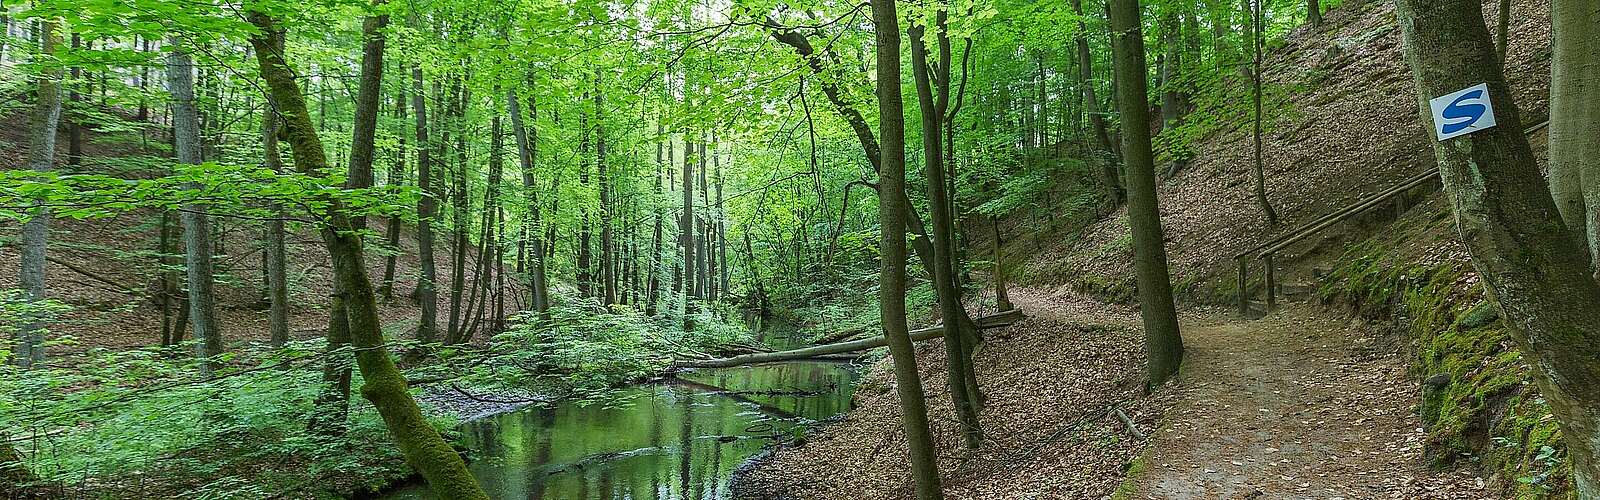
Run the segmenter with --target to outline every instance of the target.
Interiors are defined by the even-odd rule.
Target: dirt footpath
[[[1177,402],[1149,448],[1138,496],[1156,499],[1316,498],[1490,498],[1482,479],[1465,472],[1435,472],[1425,468],[1421,453],[1426,436],[1414,411],[1419,387],[1406,376],[1406,359],[1390,346],[1379,346],[1373,329],[1319,316],[1309,307],[1290,306],[1260,321],[1240,322],[1220,314],[1206,319],[1188,318],[1182,331],[1187,345],[1185,363],[1177,384],[1165,390],[1176,391]]]

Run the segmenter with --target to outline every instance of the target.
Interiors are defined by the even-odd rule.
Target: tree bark
[[[1120,204],[1126,199],[1126,193],[1118,166],[1121,160],[1119,152],[1112,143],[1093,82],[1093,61],[1088,42],[1088,28],[1083,19],[1085,15],[1082,6],[1082,0],[1073,0],[1072,5],[1075,13],[1079,16],[1078,29],[1075,39],[1079,70],[1078,83],[1081,88],[1085,107],[1096,138],[1110,158],[1102,161],[1101,176],[1111,198],[1113,206]]]
[[[445,339],[446,344],[458,343],[465,328],[462,316],[462,301],[466,285],[465,278],[467,271],[467,254],[470,247],[467,230],[470,224],[468,215],[471,205],[467,179],[470,164],[467,160],[465,135],[466,131],[462,130],[467,102],[467,97],[463,82],[465,75],[455,75],[450,93],[451,103],[447,110],[447,127],[455,127],[455,139],[456,167],[452,176],[454,184],[450,198],[453,218],[453,248],[451,302]]]
[[[386,302],[392,300],[397,259],[402,250],[400,243],[402,226],[400,218],[391,216],[388,220],[386,231],[386,244],[390,253],[385,257],[384,272],[378,293]],[[398,147],[386,181],[388,185],[397,187],[403,185],[406,169],[406,157],[407,145],[404,133],[398,135]],[[406,97],[403,84],[395,102],[395,117],[402,122],[406,119]]]
[[[1552,0],[1552,71],[1550,105],[1549,152],[1550,187],[1560,216],[1575,239],[1588,244],[1591,266],[1600,265],[1600,209],[1600,11],[1591,0]]]
[[[1263,131],[1262,100],[1262,68],[1264,43],[1263,0],[1254,0],[1251,4],[1251,20],[1250,40],[1253,58],[1251,67],[1253,110],[1253,160],[1255,181],[1254,188],[1255,197],[1270,225],[1277,226],[1281,220],[1266,196],[1262,137]]]
[[[526,270],[531,290],[531,304],[534,311],[542,314],[547,312],[549,307],[546,260],[544,256],[544,242],[540,227],[543,223],[539,204],[536,172],[538,131],[536,123],[537,111],[532,102],[529,107],[529,119],[534,124],[525,124],[522,117],[518,98],[514,90],[507,92],[507,105],[519,151],[519,159],[522,170],[524,190],[528,199],[526,228],[529,240],[529,262]]]
[[[37,101],[29,117],[29,144],[26,161],[30,170],[41,173],[52,171],[55,160],[57,131],[61,113],[60,81],[61,73],[59,69],[48,69],[36,79]],[[46,299],[46,259],[51,215],[41,199],[22,229],[19,281],[28,301],[37,302]],[[15,364],[23,368],[42,366],[44,361],[44,325],[41,318],[32,318],[18,330],[17,351],[14,355]],[[58,22],[48,18],[39,24],[42,57],[53,57],[60,42],[60,36],[56,32]]]
[[[1600,369],[1600,315],[1594,314],[1594,305],[1600,302],[1600,286],[1588,276],[1583,246],[1563,224],[1522,129],[1521,120],[1477,0],[1396,0],[1398,23],[1402,32],[1406,59],[1414,71],[1423,122],[1431,122],[1428,99],[1485,82],[1498,126],[1435,143],[1442,181],[1453,207],[1458,232],[1508,325],[1558,423],[1572,461],[1571,468],[1577,487],[1577,498],[1600,498]]]
[[[68,145],[67,164],[76,167],[80,165],[83,154],[82,143],[82,126],[80,117],[81,95],[77,88],[81,85],[82,67],[76,65],[71,68],[70,73],[72,83],[69,87],[69,92],[67,109],[63,110],[61,120],[67,128],[68,136]],[[71,35],[71,48],[75,51],[81,47],[81,36],[78,32]]]
[[[1319,27],[1322,23],[1322,16],[1320,0],[1307,0],[1307,25],[1314,27]]]
[[[698,297],[695,284],[698,276],[695,238],[696,224],[693,195],[694,191],[694,163],[696,147],[690,139],[691,135],[686,133],[684,137],[684,143],[682,186],[682,214],[680,224],[680,242],[684,264],[684,279],[683,283],[685,308],[684,323],[684,331],[694,330],[694,316],[696,309],[695,301]]]
[[[420,275],[415,295],[420,305],[419,321],[416,333],[417,340],[425,344],[433,342],[437,337],[437,296],[436,285],[437,279],[433,248],[433,225],[437,202],[432,192],[432,169],[430,153],[433,147],[429,140],[427,111],[424,93],[423,71],[419,65],[411,69],[412,103],[416,116],[415,130],[417,151],[417,176],[418,188],[421,194],[417,202],[418,222],[417,232]]]
[[[375,406],[408,463],[422,475],[436,494],[448,499],[487,499],[460,457],[423,416],[407,388],[404,376],[390,358],[377,313],[376,298],[366,273],[361,241],[342,202],[333,198],[322,232],[333,262],[335,277],[341,284],[352,340],[363,379],[362,395]],[[283,56],[283,33],[272,18],[259,10],[250,9],[246,17],[261,31],[250,39],[260,65],[260,71],[280,107],[298,171],[309,175],[327,167],[326,157],[292,72]]]
[[[182,216],[184,230],[185,254],[191,326],[198,341],[196,354],[201,360],[201,374],[206,377],[210,376],[223,350],[220,326],[217,319],[214,290],[213,251],[212,229],[205,204],[188,203]],[[195,105],[193,63],[187,52],[180,48],[182,42],[174,38],[168,43],[173,49],[168,55],[168,84],[173,97],[172,112],[176,161],[180,164],[201,164],[198,114]]]
[[[595,76],[594,100],[595,114],[595,138],[597,177],[599,192],[600,214],[601,276],[603,305],[617,304],[617,273],[615,256],[611,198],[611,177],[607,160],[607,147],[604,109],[605,103],[604,95],[600,86],[600,76],[598,71]]]
[[[967,338],[971,322],[960,301],[960,293],[955,284],[956,267],[953,222],[948,211],[944,209],[948,204],[940,129],[944,108],[948,101],[948,80],[942,73],[948,59],[941,55],[941,68],[930,70],[927,51],[923,42],[925,27],[914,23],[908,29],[915,84],[918,96],[922,130],[923,153],[929,200],[933,221],[935,270],[934,285],[942,317],[954,327],[946,329],[945,342],[949,389],[968,449],[977,449],[982,443],[982,430],[978,420],[977,395],[967,383],[972,368]],[[935,85],[939,96],[935,97]]]
[[[277,218],[266,223],[266,270],[268,287],[269,317],[269,327],[272,346],[283,347],[289,340],[289,312],[287,274],[287,259],[285,243],[286,233],[284,219],[287,215],[281,203],[273,203],[272,209]],[[275,172],[283,172],[283,166],[278,143],[278,112],[275,102],[269,97],[262,116],[262,137],[265,167]]]
[[[579,206],[580,216],[578,246],[576,259],[578,288],[581,297],[593,297],[594,277],[592,272],[593,264],[589,207],[585,204]],[[589,181],[589,163],[590,127],[587,115],[580,108],[579,115],[580,138],[578,155],[579,167],[579,183],[586,188]],[[586,91],[582,99],[586,101],[591,98]]]
[[[1145,53],[1138,0],[1111,0],[1109,6],[1116,71],[1122,84],[1116,89],[1123,117],[1123,156],[1126,160],[1129,192],[1128,216],[1134,242],[1136,280],[1146,338],[1148,365],[1147,390],[1153,390],[1177,372],[1182,360],[1183,344],[1178,328],[1155,186],[1153,157],[1148,122]]]
[[[650,257],[650,268],[647,275],[646,315],[654,317],[658,312],[660,281],[660,268],[662,260],[662,247],[665,213],[661,205],[664,199],[662,174],[671,162],[663,157],[663,143],[670,143],[670,139],[665,133],[663,119],[658,117],[656,132],[656,169],[653,177],[654,197],[650,206],[654,216],[654,223]]]
[[[880,270],[880,318],[893,363],[904,431],[918,500],[942,499],[936,454],[928,426],[922,381],[916,365],[915,350],[907,328],[905,295],[906,285],[905,223],[908,219],[906,197],[894,195],[904,192],[905,171],[904,113],[901,91],[900,37],[895,2],[879,0],[871,3],[876,39],[877,79],[876,89],[879,107],[882,156],[878,166],[880,192],[889,194],[879,197],[882,264]]]

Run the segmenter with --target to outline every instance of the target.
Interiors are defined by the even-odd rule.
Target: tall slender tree
[[[1119,204],[1127,197],[1118,166],[1120,153],[1112,143],[1104,115],[1100,109],[1099,99],[1093,81],[1093,59],[1088,42],[1089,32],[1081,0],[1072,0],[1073,9],[1078,18],[1075,40],[1078,68],[1078,84],[1081,89],[1083,104],[1095,137],[1110,159],[1102,160],[1101,177],[1114,204]]]
[[[400,244],[402,225],[401,217],[388,217],[385,242],[389,252],[384,261],[384,272],[378,293],[385,301],[392,300],[397,260],[402,251]],[[403,186],[407,165],[406,157],[407,145],[405,134],[401,133],[398,137],[398,145],[387,175],[386,184],[390,186]],[[398,92],[395,102],[394,117],[401,122],[405,121],[407,112],[406,93],[402,84],[402,90]]]
[[[698,274],[696,266],[697,262],[695,234],[697,222],[694,215],[694,182],[694,161],[697,149],[691,139],[692,134],[685,133],[684,138],[682,189],[683,202],[680,226],[680,242],[684,264],[683,294],[685,304],[684,331],[694,330],[695,325],[693,317],[696,313],[696,301],[698,297],[696,283]]]
[[[54,168],[57,131],[61,113],[60,81],[62,72],[58,69],[46,69],[36,80],[36,102],[29,116],[30,135],[27,162],[30,170],[41,173],[49,172]],[[44,300],[46,296],[46,260],[51,214],[42,202],[30,212],[31,216],[22,228],[22,252],[20,263],[19,281],[28,301],[35,302]],[[44,324],[37,319],[33,319],[19,329],[15,363],[24,368],[42,365],[45,359]],[[59,20],[45,19],[39,23],[40,48],[39,57],[48,58],[55,56],[61,37],[56,31]]]
[[[271,208],[276,217],[266,223],[266,280],[268,287],[269,326],[271,343],[275,346],[281,347],[289,341],[289,313],[287,273],[286,234],[285,220],[287,213],[282,204],[274,202]],[[264,166],[275,172],[283,172],[283,167],[278,138],[279,126],[278,112],[275,102],[269,97],[263,109],[262,122],[262,135]]]
[[[594,125],[600,220],[601,274],[603,304],[609,305],[617,303],[617,277],[615,244],[613,230],[612,181],[607,160],[607,149],[605,117],[605,100],[598,71],[595,76],[594,93],[595,121]]]
[[[958,271],[955,259],[954,223],[948,210],[949,198],[954,193],[948,193],[940,129],[949,94],[947,69],[950,61],[948,50],[942,51],[931,69],[924,40],[925,26],[913,22],[908,28],[908,41],[911,47],[912,65],[921,118],[923,154],[934,237],[934,281],[941,317],[945,319],[945,342],[949,388],[958,419],[961,424],[967,447],[975,449],[981,445],[982,430],[978,420],[978,397],[975,383],[968,384],[972,369],[968,335],[975,335],[975,330],[962,305],[955,278]],[[947,47],[949,42],[943,41],[939,45]],[[941,11],[936,16],[946,15]]]
[[[411,68],[411,103],[416,115],[415,134],[417,153],[417,182],[420,193],[417,203],[418,224],[417,231],[419,270],[418,284],[414,295],[420,307],[416,338],[423,343],[432,343],[437,337],[437,294],[436,287],[437,277],[433,251],[433,226],[437,203],[433,193],[431,153],[434,145],[429,141],[428,118],[424,89],[423,71],[419,64]],[[411,23],[414,28],[418,23],[413,19]]]
[[[882,262],[879,281],[880,319],[894,367],[902,421],[918,500],[942,499],[936,454],[928,424],[923,388],[916,362],[916,354],[907,327],[905,295],[906,285],[905,198],[898,196],[879,196],[879,207]],[[871,3],[876,42],[877,76],[876,92],[879,104],[882,153],[878,170],[880,191],[886,193],[904,192],[905,166],[904,114],[901,90],[900,32],[895,2],[879,0]]]
[[[374,185],[373,165],[374,160],[378,109],[382,91],[383,61],[386,40],[383,32],[388,23],[388,14],[379,14],[365,17],[362,30],[363,54],[352,129],[352,137],[345,185],[346,189],[364,189]],[[326,336],[322,391],[317,400],[318,409],[309,425],[314,431],[333,434],[343,432],[348,412],[352,377],[350,345],[351,331],[347,306],[348,294],[336,279]],[[357,215],[351,218],[351,227],[358,232],[366,229],[366,217]],[[375,0],[380,6],[384,0]]]
[[[197,343],[196,347],[203,376],[210,376],[223,350],[220,325],[217,317],[214,288],[214,274],[212,225],[207,214],[207,204],[190,202],[183,210],[183,221],[190,321]],[[194,64],[182,42],[175,37],[170,39],[167,65],[169,90],[172,95],[172,118],[176,160],[179,164],[196,165],[201,163],[200,127],[194,92]]]
[[[524,123],[517,94],[514,90],[507,92],[507,106],[519,152],[519,159],[522,170],[524,191],[526,196],[526,233],[529,239],[528,283],[531,289],[531,305],[534,311],[541,313],[547,312],[549,305],[547,274],[543,235],[539,225],[543,224],[538,195],[538,184],[535,172],[538,145],[537,110],[533,101],[529,105],[529,119],[534,125]]]
[[[1271,204],[1266,194],[1262,137],[1263,133],[1262,72],[1265,33],[1264,20],[1264,3],[1268,0],[1246,0],[1250,7],[1251,17],[1249,35],[1249,42],[1252,48],[1252,60],[1251,71],[1253,112],[1252,117],[1252,135],[1254,175],[1254,192],[1258,203],[1270,225],[1277,226],[1280,222],[1279,216]]]
[[[1147,389],[1154,389],[1176,373],[1181,363],[1183,347],[1176,316],[1156,192],[1153,156],[1148,122],[1145,52],[1138,0],[1110,0],[1109,13],[1116,73],[1121,84],[1116,90],[1123,119],[1123,156],[1126,162],[1128,189],[1128,218],[1133,237],[1135,274],[1146,338],[1148,369]]]

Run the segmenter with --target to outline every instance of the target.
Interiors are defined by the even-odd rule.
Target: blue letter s
[[[1477,90],[1460,96],[1445,108],[1441,113],[1442,117],[1448,120],[1466,118],[1467,120],[1442,124],[1442,132],[1448,135],[1470,127],[1484,115],[1486,108],[1483,104],[1476,103],[1462,104],[1465,100],[1482,100],[1483,90]]]

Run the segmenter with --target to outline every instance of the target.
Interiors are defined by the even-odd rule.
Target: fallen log
[[[674,364],[672,369],[707,368],[719,368],[804,359],[866,350],[886,346],[886,340],[880,335],[871,338],[784,351],[765,353],[757,353],[717,359],[697,360],[686,360]],[[992,315],[973,319],[979,330],[1008,326],[1026,317],[1020,310],[1013,309]],[[918,341],[941,337],[944,331],[943,324],[911,331],[912,341]]]

